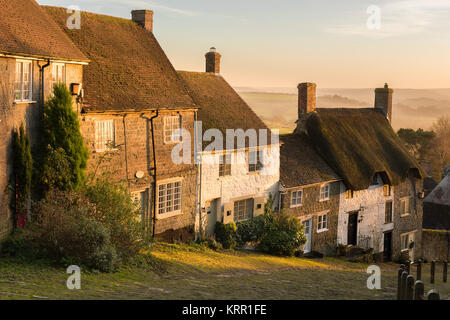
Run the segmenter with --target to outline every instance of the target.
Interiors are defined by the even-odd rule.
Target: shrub
[[[249,243],[258,243],[267,231],[270,226],[275,223],[275,216],[271,214],[265,214],[256,217],[252,219],[237,223],[237,229],[236,234],[237,246],[242,247]]]
[[[85,187],[84,192],[87,198],[96,208],[92,215],[92,218],[106,226],[109,230],[111,235],[111,242],[114,246],[122,260],[126,260],[130,257],[135,255],[149,243],[150,237],[143,224],[139,220],[141,213],[139,208],[133,201],[125,185],[115,184],[110,183],[106,178],[100,178],[95,183]]]
[[[237,228],[235,223],[233,222],[226,224],[220,223],[222,222],[217,222],[215,228],[216,240],[220,243],[224,249],[233,249],[236,244],[236,232]]]
[[[77,113],[73,109],[72,103],[73,103],[72,97],[65,84],[60,83],[54,85],[54,95],[44,104],[44,110],[42,140],[41,152],[38,156],[38,160],[35,169],[36,178],[40,187],[44,193],[53,188],[58,188],[62,190],[73,190],[79,188],[83,183],[85,179],[85,170],[87,165],[88,151],[84,143],[80,130],[80,126]],[[58,157],[63,157],[65,172],[56,171],[53,165]],[[44,180],[51,176],[53,179]]]
[[[84,196],[74,192],[70,193],[58,191],[54,191],[49,193],[35,208],[36,212],[36,219],[32,227],[33,231],[28,239],[33,242],[42,256],[53,258],[60,262],[68,262],[80,264],[103,271],[108,272],[114,270],[118,263],[117,255],[111,241],[111,234],[108,228],[94,219],[90,218],[91,214],[95,211],[95,206],[87,200]]]
[[[266,230],[257,246],[258,249],[264,252],[276,255],[280,255],[293,256],[296,251],[303,245],[305,244],[307,240],[304,234],[304,227],[297,218],[281,213],[274,219],[274,223],[268,224]]]
[[[30,139],[26,132],[22,123],[19,129],[14,131],[12,140],[13,160],[13,179],[12,184],[17,186],[16,192],[18,196],[17,199],[13,198],[12,206],[15,212],[24,215],[26,210],[27,204],[30,194],[32,175],[33,162],[31,154],[31,148]]]

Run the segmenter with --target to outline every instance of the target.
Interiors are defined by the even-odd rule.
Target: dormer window
[[[371,186],[372,185],[377,185],[379,184],[378,179],[378,174],[375,174],[372,180]]]
[[[32,61],[16,60],[16,68],[15,91],[15,101],[32,101],[32,74],[33,76],[32,67]]]

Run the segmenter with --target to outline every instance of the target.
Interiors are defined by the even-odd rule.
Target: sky
[[[94,0],[37,0],[39,4],[66,7],[76,4],[81,10],[131,19],[131,9],[149,9],[154,11],[154,34],[177,70],[205,71],[204,55],[213,45],[222,55],[221,74],[235,87],[246,87],[259,88],[294,87],[301,82],[315,82],[321,88],[373,88],[382,86],[386,81],[393,88],[450,88],[450,0],[264,0]]]

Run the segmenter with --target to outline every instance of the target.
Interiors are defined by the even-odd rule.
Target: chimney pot
[[[385,82],[384,88],[379,88],[375,89],[375,108],[382,110],[389,122],[391,122],[392,118],[392,113],[393,89],[389,88],[388,84],[386,83]]]
[[[215,47],[211,47],[209,52],[205,54],[206,62],[206,72],[211,73],[220,74],[220,67],[221,55],[217,52]]]
[[[153,11],[149,10],[134,10],[131,12],[132,16],[132,21],[133,21],[144,28],[145,29],[151,32],[153,32]]]

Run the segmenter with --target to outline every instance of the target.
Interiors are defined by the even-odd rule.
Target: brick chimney
[[[387,83],[386,83],[383,88],[379,88],[375,89],[375,108],[381,109],[389,121],[390,123],[392,119],[392,107],[393,89],[389,88]]]
[[[300,83],[298,86],[298,114],[299,120],[303,116],[307,114],[316,110],[316,87],[317,87],[315,83]]]
[[[145,29],[151,32],[153,32],[153,11],[149,10],[134,10],[131,12],[132,16],[132,21],[133,21],[144,28]]]
[[[306,125],[307,115],[315,111],[316,109],[316,87],[317,87],[315,83],[300,83],[297,88],[298,88],[298,120],[296,121],[297,125],[296,129],[293,132],[297,134],[302,133],[306,133]]]
[[[206,60],[206,72],[218,74],[220,73],[220,64],[221,56],[220,54],[216,52],[216,48],[212,47],[211,47],[209,52],[205,54]]]

